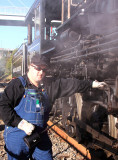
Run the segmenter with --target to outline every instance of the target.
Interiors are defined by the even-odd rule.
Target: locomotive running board
[[[80,120],[79,121],[76,117],[74,120],[79,127],[83,129],[87,132],[91,134],[93,140],[92,142],[100,147],[101,147],[106,150],[112,153],[117,154],[118,154],[118,146],[117,148],[118,144],[118,141],[112,137],[104,135],[104,133],[101,133],[97,131],[91,127]]]

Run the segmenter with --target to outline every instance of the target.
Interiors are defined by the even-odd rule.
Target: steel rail
[[[75,140],[72,138],[66,133],[58,127],[55,125],[50,128],[52,129],[61,137],[73,146],[83,154],[81,155],[83,155],[90,160],[91,160],[91,155],[88,149],[84,147],[84,146],[80,144]],[[50,126],[54,124],[50,121],[47,122],[48,126]]]

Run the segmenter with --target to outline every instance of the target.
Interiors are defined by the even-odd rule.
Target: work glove
[[[18,127],[18,128],[24,131],[27,135],[31,135],[33,130],[35,129],[35,126],[32,124],[23,119],[19,122]]]
[[[108,85],[104,82],[98,82],[96,79],[94,82],[93,80],[92,87],[93,88],[103,88]]]

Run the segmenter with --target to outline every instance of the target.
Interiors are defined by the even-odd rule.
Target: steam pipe
[[[117,45],[116,47],[109,48],[108,46],[111,45],[111,43],[113,43],[117,44],[118,43],[118,39],[116,40],[115,40],[102,44],[97,45],[93,47],[91,47],[88,49],[83,49],[81,50],[76,53],[77,52],[72,52],[68,55],[71,56],[75,53],[78,54],[79,54],[78,57],[81,57],[79,58],[83,57],[93,55],[97,53],[101,53],[100,54],[102,53],[103,55],[103,52],[108,52],[109,49],[109,51],[115,49],[117,50],[118,49]],[[92,49],[97,48],[98,46],[99,48],[102,47],[106,47],[106,48],[99,51],[97,51],[91,52]],[[64,54],[56,57],[57,58],[54,57],[53,59],[65,58],[67,56],[63,53]],[[82,55],[80,54],[84,52],[89,52],[89,53]],[[66,51],[66,52],[70,50],[68,49],[67,49],[62,52]],[[72,49],[74,48],[76,47],[72,47]],[[77,58],[77,56],[76,57],[73,58]],[[80,46],[79,44],[78,46]],[[104,45],[108,45],[106,46]]]
[[[72,59],[77,59],[78,57],[81,58],[94,55],[97,53],[98,54],[103,54],[108,53],[108,50],[110,52],[118,50],[118,47],[114,47],[112,48],[108,48],[100,51],[96,51],[94,52],[82,55],[77,55],[77,53],[81,52],[79,51],[80,52],[75,52],[75,51],[69,54],[68,57],[64,55],[65,56],[64,58],[62,54],[62,56],[59,56],[55,58],[52,58],[52,61],[50,62],[55,63],[54,59],[55,60],[56,59],[56,63],[58,58],[59,60],[58,61],[58,62],[63,61],[67,61],[71,60],[72,62]],[[74,54],[76,54],[76,56],[71,56]],[[59,57],[60,58],[62,59],[60,61]],[[84,50],[80,51],[83,52],[83,51]]]
[[[71,144],[85,156],[89,159],[91,160],[91,156],[89,150],[87,149],[72,138],[69,136],[63,131],[55,125],[52,127],[51,128],[64,139]],[[50,127],[53,123],[51,121],[48,121],[47,123]]]

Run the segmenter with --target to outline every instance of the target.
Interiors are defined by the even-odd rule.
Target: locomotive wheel
[[[108,119],[107,124],[108,122],[108,126],[107,129],[108,127],[107,131],[109,135],[115,138],[117,138],[117,128],[115,126],[117,122],[117,118],[112,115],[108,115]],[[77,107],[77,112],[79,121],[80,120],[82,120],[82,112],[83,102],[82,97],[80,93],[76,93],[75,96]]]
[[[76,135],[76,128],[75,124],[72,124],[70,123],[67,128],[67,131],[70,137],[74,138]]]

